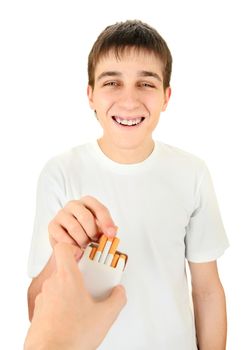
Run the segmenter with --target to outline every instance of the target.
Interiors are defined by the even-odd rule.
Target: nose
[[[140,101],[140,97],[138,93],[135,89],[131,88],[125,88],[122,92],[120,97],[118,101],[119,107],[123,108],[123,109],[131,111],[136,109],[140,107],[141,102]]]

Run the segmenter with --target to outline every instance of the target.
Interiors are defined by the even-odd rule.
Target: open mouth
[[[112,119],[119,125],[126,127],[132,127],[132,128],[139,125],[144,121],[145,117],[139,117],[131,119],[127,119],[121,118],[117,116],[112,116]]]

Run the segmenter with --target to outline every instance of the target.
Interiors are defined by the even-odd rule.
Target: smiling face
[[[91,108],[96,111],[98,119],[103,129],[103,135],[99,141],[102,150],[112,159],[116,161],[131,162],[140,161],[144,159],[152,152],[153,146],[152,133],[158,123],[161,111],[165,111],[170,95],[170,88],[167,88],[165,92],[163,86],[162,63],[154,54],[131,49],[127,52],[125,51],[118,59],[112,51],[107,55],[102,57],[98,63],[95,70],[95,83],[94,88],[88,85],[88,97]],[[127,159],[129,155],[132,159]]]

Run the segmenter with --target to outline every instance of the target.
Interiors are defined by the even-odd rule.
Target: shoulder
[[[48,174],[53,176],[66,173],[70,171],[74,172],[77,168],[82,166],[87,163],[90,158],[90,151],[92,147],[92,142],[88,142],[81,145],[78,145],[71,148],[49,158],[44,165],[40,173],[44,175]]]
[[[167,162],[168,162],[170,167],[175,168],[181,172],[185,172],[189,171],[190,172],[203,173],[207,167],[204,160],[198,156],[187,151],[174,146],[166,144],[160,141],[157,141],[157,145],[159,150],[160,159],[161,158]]]

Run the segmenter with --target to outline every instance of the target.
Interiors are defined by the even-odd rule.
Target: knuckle
[[[80,200],[80,201],[84,202],[82,201],[88,201],[95,200],[95,198],[94,197],[89,195],[84,195],[86,196],[82,196]]]
[[[53,232],[55,225],[56,227],[56,223],[54,219],[50,221],[48,225],[48,229],[49,233],[52,233],[52,230]]]
[[[109,216],[110,214],[109,209],[102,203],[98,201],[95,197],[88,195],[81,197],[81,198],[79,202],[83,204],[83,205],[87,207],[88,206],[84,204],[87,203],[93,203],[94,205],[92,210],[96,212],[98,215],[103,216]],[[90,211],[90,208],[89,209]]]
[[[110,216],[110,212],[108,208],[106,207],[104,207],[103,211],[104,209],[104,214],[107,218],[108,217]]]
[[[110,212],[108,208],[103,204],[101,203],[97,208],[97,215],[103,219],[108,218],[110,216]]]
[[[57,219],[59,221],[64,214],[64,208],[63,208],[59,210],[56,215],[52,221],[53,221],[55,224]]]
[[[99,209],[99,211],[103,214],[107,214],[108,216],[109,212],[109,209],[103,204],[102,203]]]
[[[76,200],[71,200],[67,202],[65,206],[65,208],[70,208],[74,207],[77,202]]]
[[[75,221],[76,222],[68,223],[68,227],[67,227],[69,232],[71,233],[75,233],[80,232],[80,227],[79,223]]]
[[[78,217],[78,218],[81,223],[86,222],[84,223],[91,221],[93,217],[92,213],[88,210],[87,210],[84,212],[79,214]]]
[[[105,211],[107,210],[102,210],[99,215],[100,218],[102,223],[105,225],[111,225],[113,221],[110,214],[109,210]]]

